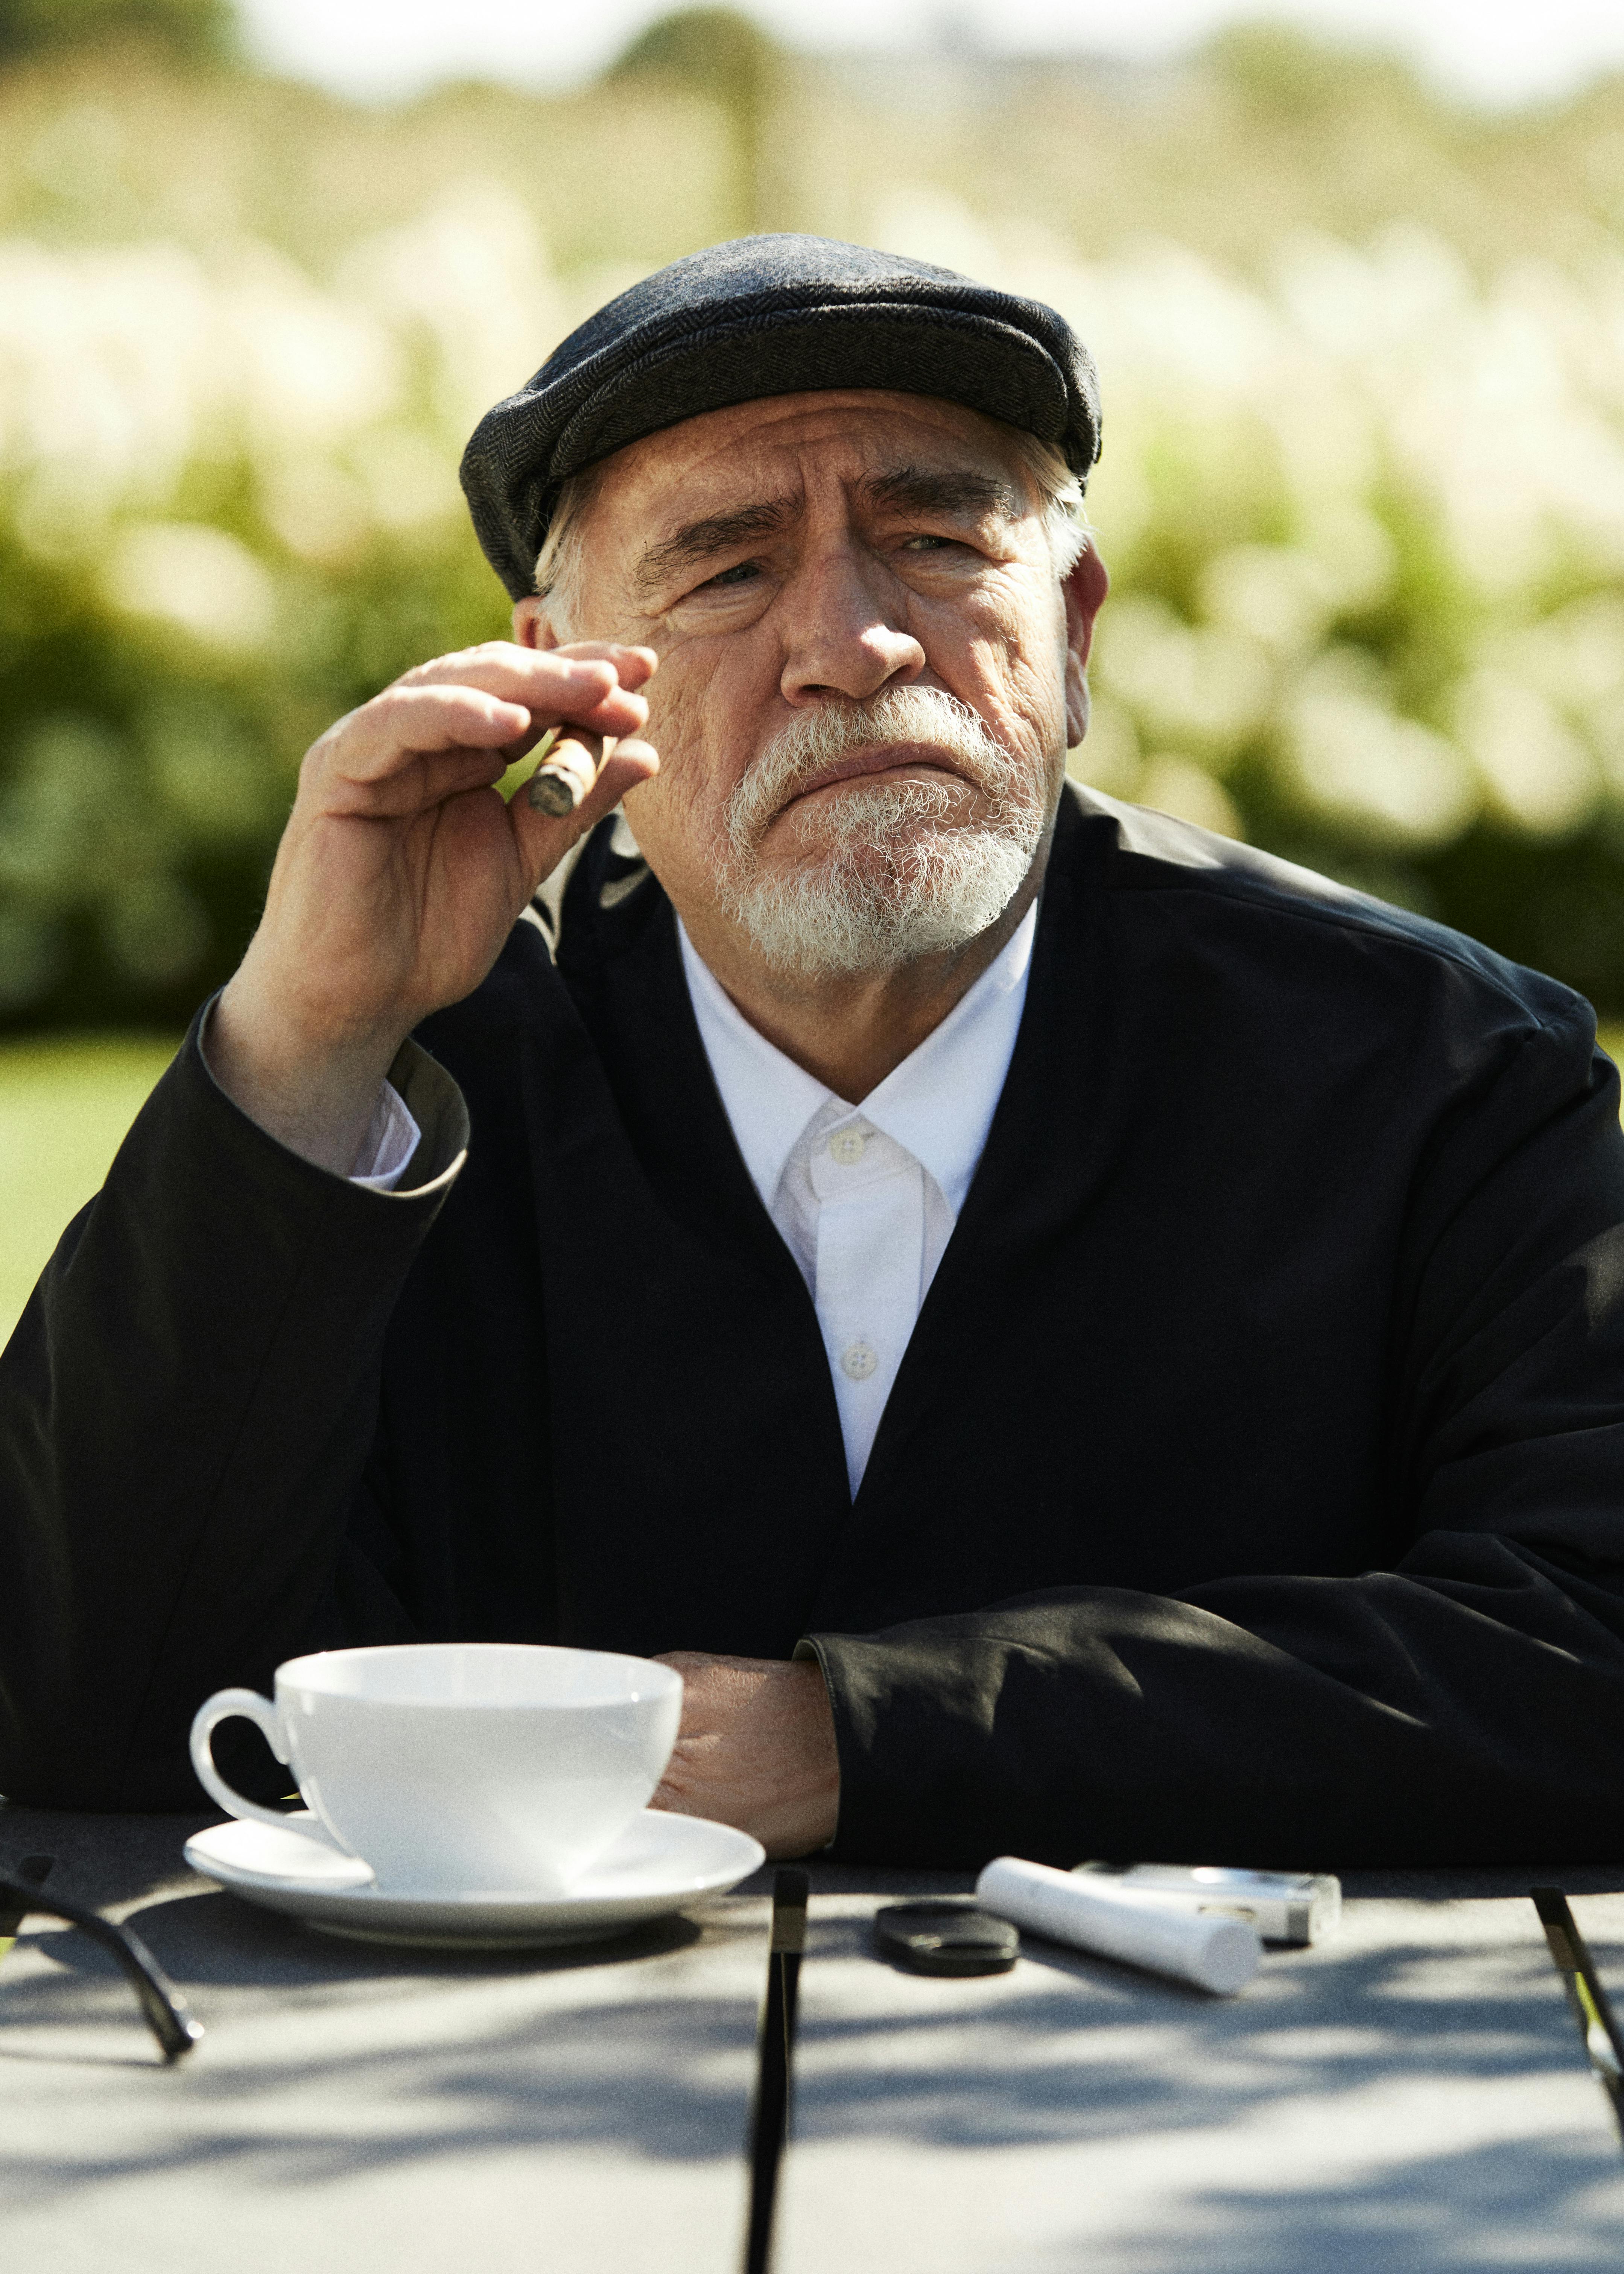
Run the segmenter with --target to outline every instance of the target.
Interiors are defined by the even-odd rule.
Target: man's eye
[[[751,561],[736,565],[707,580],[695,589],[701,591],[735,588],[754,580],[760,573],[758,565]]]
[[[956,548],[959,540],[932,533],[920,533],[905,539],[904,549],[919,552]]]

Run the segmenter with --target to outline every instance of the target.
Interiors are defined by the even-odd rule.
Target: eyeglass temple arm
[[[192,2017],[182,1997],[139,1936],[132,1930],[115,1924],[90,1908],[54,1891],[48,1899],[35,1883],[0,1871],[0,1892],[22,1900],[29,1912],[62,1919],[86,1932],[114,1954],[139,1999],[145,2018],[168,2064],[189,2052],[204,2034],[202,2027]]]

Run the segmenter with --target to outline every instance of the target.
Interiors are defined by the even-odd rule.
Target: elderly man
[[[1093,367],[1055,312],[922,265],[808,238],[760,238],[695,255],[612,302],[479,427],[463,469],[481,540],[515,598],[513,638],[424,665],[335,727],[308,756],[257,936],[61,1247],[7,1361],[0,1786],[17,1798],[124,1807],[186,1803],[185,1725],[203,1696],[314,1643],[444,1637],[539,1638],[670,1654],[687,1676],[685,1721],[662,1803],[744,1824],[777,1852],[975,1864],[996,1849],[1312,1862],[1617,1853],[1624,1798],[1624,1180],[1615,1080],[1580,1000],[1455,936],[1186,826],[1067,787],[1104,574],[1079,518],[1099,433]],[[555,729],[548,792],[497,793],[513,761]]]

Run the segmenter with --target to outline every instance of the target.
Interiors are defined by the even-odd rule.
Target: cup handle
[[[277,1706],[260,1694],[244,1688],[232,1688],[215,1693],[199,1710],[191,1727],[190,1756],[198,1779],[210,1796],[232,1817],[262,1822],[285,1829],[289,1822],[286,1814],[257,1803],[238,1794],[222,1777],[212,1758],[212,1733],[220,1721],[240,1715],[259,1728],[277,1759],[287,1765],[288,1758]]]

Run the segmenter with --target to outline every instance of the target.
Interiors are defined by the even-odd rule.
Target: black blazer
[[[430,1132],[414,1192],[368,1194],[282,1151],[215,1089],[191,1039],[142,1113],[98,1199],[71,1224],[0,1368],[0,1787],[17,1800],[111,1808],[190,1804],[184,1730],[199,1699],[312,1644],[422,1636],[559,1639],[643,1653],[680,1646],[821,1658],[835,1708],[844,1776],[838,1853],[870,1859],[976,1864],[1002,1849],[1068,1863],[1086,1854],[1315,1864],[1617,1855],[1624,1845],[1624,1158],[1615,1080],[1583,1001],[1458,937],[1180,824],[1070,792],[1046,882],[1025,1019],[984,1157],[909,1346],[854,1504],[820,1332],[801,1275],[757,1200],[707,1070],[663,893],[600,830],[571,875],[555,960],[541,918],[525,921],[477,994],[429,1022],[396,1071]],[[461,1090],[473,1135],[459,1174]]]

